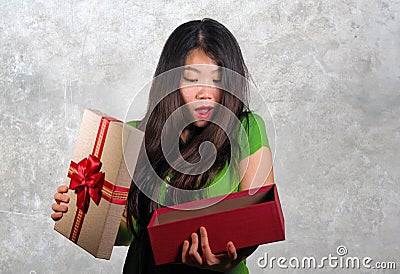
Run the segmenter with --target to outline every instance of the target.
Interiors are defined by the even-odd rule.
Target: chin
[[[201,120],[194,122],[194,125],[197,127],[202,128],[208,125],[209,122],[204,120]]]

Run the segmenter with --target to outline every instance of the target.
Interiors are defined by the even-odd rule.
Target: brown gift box
[[[98,111],[86,109],[84,112],[68,174],[67,183],[69,187],[68,195],[70,199],[68,210],[59,221],[55,223],[54,229],[96,257],[106,259],[110,258],[125,206],[126,200],[131,182],[131,175],[134,170],[144,134],[142,131],[127,125]],[[126,162],[131,166],[127,167]]]

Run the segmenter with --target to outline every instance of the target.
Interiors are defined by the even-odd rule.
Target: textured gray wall
[[[276,129],[275,179],[278,184],[286,222],[286,241],[262,246],[247,260],[251,273],[267,273],[272,270],[257,267],[257,258],[263,255],[292,257],[337,255],[336,248],[345,244],[351,256],[369,256],[376,261],[396,261],[399,270],[400,238],[400,124],[400,5],[398,1],[312,1],[261,1],[257,2],[169,1],[134,3],[127,1],[20,1],[1,1],[0,20],[0,131],[0,221],[0,273],[120,273],[127,248],[116,248],[110,261],[98,260],[76,247],[53,230],[53,223],[50,218],[52,198],[57,186],[64,182],[83,109],[88,107],[100,109],[122,119],[135,93],[151,78],[164,42],[175,27],[188,20],[210,17],[223,22],[237,37],[253,79],[268,102]]]

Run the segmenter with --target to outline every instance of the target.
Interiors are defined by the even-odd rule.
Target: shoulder
[[[252,112],[246,112],[240,118],[244,131],[240,131],[244,133],[239,133],[239,144],[241,148],[241,158],[244,158],[254,153],[262,147],[264,146],[269,147],[269,143],[267,135],[265,123],[263,118],[259,114]]]
[[[252,126],[252,127],[256,126],[260,127],[261,126],[265,126],[265,123],[263,118],[258,114],[254,112],[250,111],[248,112],[244,112],[240,119],[243,126]]]
[[[266,128],[264,119],[258,114],[254,112],[245,112],[240,118],[241,123],[245,131],[248,136],[256,134],[257,135],[266,135]]]

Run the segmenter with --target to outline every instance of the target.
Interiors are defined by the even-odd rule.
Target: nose
[[[198,92],[196,94],[196,98],[198,99],[202,99],[204,100],[208,99],[212,99],[213,97],[214,89],[215,88],[208,86],[203,85],[198,87]]]

